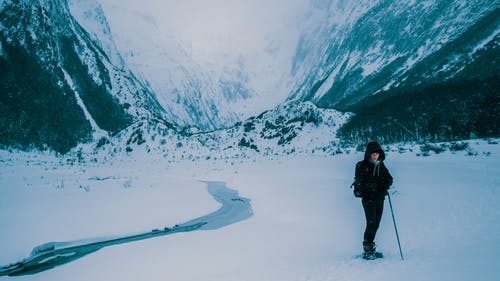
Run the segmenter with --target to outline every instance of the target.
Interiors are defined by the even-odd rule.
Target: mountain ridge
[[[247,116],[226,105],[240,103],[248,109],[254,105],[245,103],[261,93],[254,92],[250,81],[253,74],[246,69],[245,59],[228,58],[210,72],[194,71],[198,64],[190,59],[182,45],[163,50],[160,44],[150,47],[154,55],[142,63],[140,53],[149,49],[133,49],[124,55],[118,49],[103,8],[94,0],[52,0],[22,1],[5,0],[0,7],[0,20],[2,36],[0,43],[0,109],[5,113],[0,118],[0,146],[9,147],[51,149],[64,154],[85,142],[90,146],[105,147],[111,143],[115,150],[132,152],[135,144],[159,148],[166,145],[147,140],[163,136],[178,150],[177,144],[202,151],[218,150],[222,148],[263,153],[306,151],[307,145],[289,146],[295,139],[306,138],[317,148],[330,151],[339,145],[354,144],[372,139],[382,142],[458,139],[474,136],[494,137],[500,134],[494,126],[500,118],[494,107],[498,102],[498,91],[494,74],[499,72],[500,16],[500,1],[431,1],[423,2],[363,1],[359,3],[321,0],[311,2],[310,20],[304,24],[291,71],[292,91],[286,102],[267,101],[268,108]],[[173,81],[172,96],[164,100],[138,65],[130,67],[130,63],[154,64],[161,69],[154,78],[156,82]],[[443,103],[443,112],[461,113],[453,120],[443,118],[434,108],[435,103],[428,95],[449,99],[450,103]],[[468,110],[453,111],[454,101],[464,99],[470,103]],[[407,116],[431,116],[427,118],[415,118],[423,124],[411,125]],[[338,117],[337,122],[320,120],[313,117],[326,115]],[[331,113],[332,108],[355,112],[353,116],[348,113]],[[376,114],[377,105],[392,105]],[[395,123],[406,126],[402,133],[398,126],[386,126]],[[154,19],[142,15],[143,19],[154,25]],[[470,92],[454,91],[458,85]],[[142,25],[137,25],[138,30],[152,31]],[[492,122],[484,122],[485,115],[493,118]],[[409,115],[404,110],[419,109]],[[326,130],[322,134],[312,127]],[[268,51],[279,52],[279,46]],[[338,130],[343,141],[335,135]]]
[[[35,2],[31,1],[4,1],[0,13],[2,29],[0,68],[2,74],[0,80],[0,106],[4,112],[0,121],[1,132],[0,143],[7,146],[19,146],[23,148],[51,148],[63,154],[79,143],[89,141],[102,135],[114,134],[129,125],[136,119],[162,115],[162,108],[158,106],[154,96],[127,70],[113,65],[108,60],[108,56],[94,43],[71,15],[66,1],[56,0],[40,0]]]
[[[495,40],[498,36],[499,29],[498,15],[500,7],[500,1],[436,1],[429,3],[411,1],[407,2],[377,1],[368,5],[366,1],[357,5],[344,7],[344,12],[354,16],[347,23],[329,22],[332,16],[326,15],[314,30],[305,32],[300,42],[294,64],[293,74],[297,83],[290,99],[310,100],[323,107],[333,107],[343,109],[372,94],[392,88],[413,86],[429,79],[440,77],[441,81],[459,75],[452,70],[459,68],[462,63],[469,63],[475,59],[469,56],[470,51],[479,52],[485,39]],[[474,25],[485,27],[492,33],[486,34]],[[497,71],[498,63],[487,62]],[[339,8],[333,5],[338,2],[332,1],[330,9]],[[319,63],[307,66],[306,61]],[[464,77],[472,72],[463,72]],[[468,47],[475,44],[478,49]]]

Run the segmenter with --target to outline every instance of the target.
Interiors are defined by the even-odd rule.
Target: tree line
[[[500,136],[500,76],[496,75],[487,79],[451,80],[436,84],[423,84],[409,88],[389,90],[366,98],[357,104],[346,109],[356,114],[339,131],[339,136],[344,144],[353,145],[373,140],[383,143],[388,143],[412,141],[425,141],[436,142],[475,138],[496,137]]]

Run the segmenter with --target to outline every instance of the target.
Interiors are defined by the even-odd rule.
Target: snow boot
[[[368,260],[372,260],[383,257],[383,254],[379,252],[376,251],[376,246],[374,242],[371,242],[363,241],[363,248],[364,252],[362,256],[364,259]]]

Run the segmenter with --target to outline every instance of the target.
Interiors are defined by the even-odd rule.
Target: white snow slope
[[[105,164],[87,163],[70,165],[63,159],[41,154],[0,151],[0,265],[6,265],[27,257],[33,247],[52,241],[62,242],[96,237],[128,234],[176,225],[213,212],[221,206],[209,195],[203,180],[222,181],[250,201],[254,215],[246,220],[216,230],[181,233],[105,248],[75,261],[35,275],[19,277],[14,280],[383,280],[387,281],[420,280],[499,280],[498,258],[500,230],[500,157],[500,145],[474,139],[469,143],[476,156],[467,156],[465,151],[419,157],[416,150],[404,153],[388,152],[386,163],[395,179],[394,187],[391,193],[405,260],[400,260],[392,221],[387,203],[376,241],[385,258],[367,262],[354,256],[360,253],[364,219],[361,204],[348,187],[352,181],[355,163],[364,157],[362,153],[338,154],[334,156],[283,156],[272,160],[261,157],[233,161],[213,160],[185,161],[170,163],[159,158],[120,156]]]
[[[117,49],[126,64],[138,78],[150,87],[165,110],[169,120],[182,126],[197,126],[205,130],[226,127],[270,108],[284,101],[291,90],[289,86],[289,72],[299,35],[298,19],[307,5],[307,0],[294,1],[280,0],[270,1],[220,0],[207,2],[202,0],[186,1],[147,0],[143,1],[119,0],[70,0],[71,13],[105,50],[113,52]]]

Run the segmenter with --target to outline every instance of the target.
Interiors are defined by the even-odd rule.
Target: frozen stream
[[[105,247],[120,244],[162,236],[180,232],[186,232],[198,230],[214,230],[246,219],[252,216],[253,212],[250,203],[250,199],[244,198],[239,196],[237,191],[228,188],[224,182],[206,182],[210,194],[222,205],[217,211],[170,228],[166,227],[162,229],[155,229],[151,231],[132,235],[89,239],[67,242],[51,242],[35,247],[30,256],[20,261],[7,266],[0,267],[0,276],[8,275],[14,276],[34,274],[43,271],[68,263]]]

